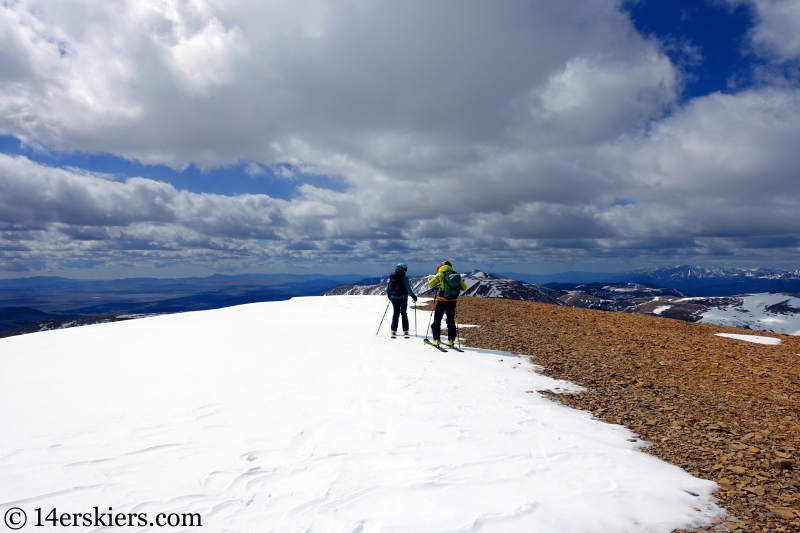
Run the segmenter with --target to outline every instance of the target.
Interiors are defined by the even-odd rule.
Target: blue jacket
[[[405,289],[407,293],[406,295],[399,295],[389,296],[390,299],[407,299],[408,296],[415,295],[412,290],[410,285],[408,276],[404,274],[403,278],[403,282]],[[399,272],[399,269],[395,269],[395,272]],[[388,293],[388,286],[387,288],[387,295]]]

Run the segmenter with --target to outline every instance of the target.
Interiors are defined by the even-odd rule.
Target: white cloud
[[[678,105],[682,76],[658,44],[639,36],[617,3],[591,0],[493,5],[475,1],[412,2],[222,1],[91,0],[60,2],[21,0],[0,6],[0,131],[57,149],[104,153],[182,168],[193,162],[204,168],[245,164],[245,173],[294,179],[313,174],[338,178],[342,192],[302,184],[290,202],[261,195],[221,196],[180,191],[168,184],[137,178],[122,182],[89,173],[49,167],[18,157],[0,156],[0,247],[6,268],[100,257],[108,263],[207,262],[220,269],[272,261],[379,261],[398,249],[421,258],[453,251],[475,261],[712,254],[752,255],[754,237],[796,234],[799,101],[797,90],[767,88],[729,95],[712,95]],[[779,253],[796,258],[791,239],[785,239]],[[786,4],[758,3],[764,14]],[[781,57],[794,54],[788,43]]]
[[[266,174],[267,172],[262,166],[252,162],[249,162],[245,167],[245,171],[249,176],[254,177]]]
[[[603,166],[625,181],[622,189],[635,203],[635,208],[624,211],[626,219],[616,220],[615,225],[622,233],[643,237],[650,235],[712,237],[787,235],[797,233],[797,213],[800,209],[800,185],[796,178],[800,155],[793,147],[800,138],[800,91],[761,89],[733,95],[716,94],[696,99],[678,112],[644,132],[626,136],[603,150]]]
[[[800,4],[795,0],[728,0],[735,4],[746,2],[750,4],[755,8],[757,15],[757,23],[752,32],[751,39],[756,48],[775,56],[782,61],[787,61],[800,59]]]
[[[107,180],[106,176],[49,167],[35,163],[24,157],[0,154],[0,222],[10,227],[22,227],[127,228],[137,224],[176,225],[210,237],[229,237],[251,239],[275,238],[286,228],[280,212],[286,202],[263,195],[243,195],[230,197],[210,194],[200,194],[177,190],[169,184],[142,178],[129,178],[123,183]]]
[[[606,110],[596,119],[627,124],[658,113],[674,94],[674,75],[667,60],[637,34],[613,3],[577,0],[558,5],[487,6],[477,2],[394,2],[369,5],[350,0],[331,4],[307,0],[268,2],[125,0],[113,3],[91,0],[54,3],[41,0],[20,0],[2,7],[1,30],[23,59],[0,68],[19,81],[0,88],[0,129],[62,149],[105,152],[181,168],[193,161],[207,167],[231,164],[243,159],[266,164],[290,161],[296,154],[275,151],[276,146],[291,146],[294,140],[359,159],[403,157],[391,146],[375,146],[374,139],[405,135],[411,142],[410,150],[423,157],[431,146],[438,155],[446,147],[498,141],[517,111],[515,104],[569,66],[588,65],[578,82],[596,74],[599,90],[590,101]],[[634,113],[618,104],[630,94],[637,101]],[[609,58],[598,64],[584,58]]]
[[[614,57],[577,57],[569,60],[563,70],[550,77],[544,86],[534,92],[534,103],[531,111],[535,121],[534,127],[545,127],[548,134],[561,129],[560,142],[588,139],[594,141],[608,139],[650,119],[660,117],[667,106],[673,103],[679,88],[679,75],[668,59],[653,48],[644,50],[638,62],[630,61],[622,62]]]

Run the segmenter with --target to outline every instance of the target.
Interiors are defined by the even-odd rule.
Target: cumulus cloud
[[[757,23],[751,33],[752,42],[758,51],[771,55],[782,61],[788,61],[800,59],[800,4],[793,0],[727,0],[733,4],[747,4],[753,6],[757,15]]]
[[[652,118],[660,117],[667,106],[673,102],[679,86],[679,76],[671,62],[653,47],[645,47],[638,60],[621,61],[616,57],[578,57],[570,59],[561,71],[549,77],[543,86],[534,91],[531,113],[534,120],[532,126],[551,138],[557,133],[558,144],[573,143],[581,140],[602,141],[619,134]]]
[[[3,49],[12,50],[15,60],[3,64],[1,76],[17,80],[1,87],[0,129],[60,149],[113,153],[148,163],[164,163],[180,168],[192,162],[211,168],[244,159],[269,165],[304,156],[290,149],[305,142],[320,150],[377,162],[407,157],[409,149],[421,159],[460,157],[471,144],[498,142],[532,91],[542,91],[543,101],[567,111],[553,100],[560,84],[571,84],[572,110],[603,108],[592,122],[628,125],[633,121],[656,115],[674,95],[675,85],[669,62],[639,35],[613,3],[579,0],[551,6],[517,4],[500,8],[475,2],[392,2],[369,6],[352,0],[331,4],[308,0],[263,3],[195,0],[185,2],[85,0],[55,4],[41,0],[16,0],[2,8]],[[378,143],[406,135],[400,146]],[[634,110],[624,104],[629,96],[634,99]]]
[[[217,269],[254,268],[264,264],[382,261],[396,253],[426,261],[445,254],[479,263],[695,257],[797,257],[797,182],[800,99],[797,89],[764,87],[730,95],[712,94],[679,105],[683,74],[663,53],[664,45],[639,35],[618,3],[587,0],[490,5],[476,1],[320,2],[316,0],[260,2],[208,0],[167,1],[145,0],[47,2],[43,0],[16,0],[0,6],[0,131],[51,149],[104,153],[180,169],[194,163],[205,169],[243,163],[248,174],[293,179],[302,174],[334,177],[343,185],[338,192],[302,183],[289,201],[256,194],[232,196],[193,193],[147,178],[126,179],[43,165],[22,157],[0,156],[0,267],[10,269],[103,264],[151,265],[182,261]],[[772,14],[794,8],[778,1],[754,0],[761,16],[752,38],[767,45]],[[774,53],[793,58],[788,40]]]

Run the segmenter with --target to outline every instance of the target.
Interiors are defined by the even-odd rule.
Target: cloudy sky
[[[401,259],[422,271],[449,257],[460,265],[502,271],[612,270],[683,263],[736,266],[795,266],[800,256],[800,3],[795,0],[583,0],[490,2],[465,0],[336,0],[1,0],[0,5],[0,277],[56,274],[77,277],[173,276],[249,272],[377,273]]]

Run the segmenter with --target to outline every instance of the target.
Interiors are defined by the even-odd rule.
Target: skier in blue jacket
[[[412,289],[406,275],[408,266],[404,263],[396,265],[394,273],[390,276],[387,288],[387,295],[393,306],[393,313],[391,325],[391,337],[396,339],[396,333],[400,316],[402,316],[402,324],[405,338],[409,338],[409,323],[407,313],[407,303],[409,295],[416,302],[417,298]]]

